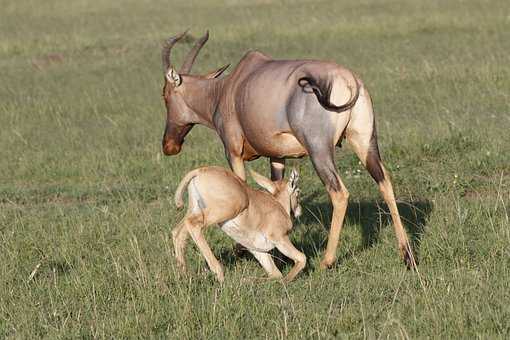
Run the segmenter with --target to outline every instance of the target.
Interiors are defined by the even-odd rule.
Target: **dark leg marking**
[[[370,141],[369,147],[367,151],[366,162],[366,168],[374,180],[378,183],[382,182],[385,179],[384,172],[381,166],[381,159],[377,140],[377,136],[376,132],[375,121],[374,123],[372,134]]]
[[[281,158],[270,158],[271,174],[271,180],[274,181],[278,181],[283,179],[285,171],[285,159]]]

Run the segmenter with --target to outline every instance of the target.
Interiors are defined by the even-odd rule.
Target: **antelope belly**
[[[274,248],[274,244],[268,239],[264,233],[258,230],[252,230],[246,229],[241,227],[235,219],[224,222],[220,225],[221,229],[230,237],[238,243],[242,245],[248,249],[266,252]]]

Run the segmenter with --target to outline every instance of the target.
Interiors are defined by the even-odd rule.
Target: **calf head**
[[[219,77],[228,66],[224,66],[215,71],[205,75],[192,75],[190,74],[194,61],[203,45],[205,44],[208,38],[208,32],[201,38],[196,43],[187,55],[183,64],[179,71],[173,67],[170,58],[171,51],[174,45],[186,35],[187,31],[170,38],[166,41],[162,51],[162,60],[165,77],[165,81],[163,89],[163,96],[167,112],[166,124],[162,144],[164,154],[169,155],[174,155],[180,152],[185,137],[189,132],[195,123],[206,123],[203,117],[208,114],[209,107],[211,99],[208,91],[207,81]]]
[[[272,181],[252,170],[250,172],[255,182],[265,189],[270,192],[289,214],[291,213],[296,218],[300,217],[302,213],[302,209],[300,205],[300,190],[297,185],[299,180],[299,175],[296,169],[292,169],[288,180],[284,179],[277,181]]]

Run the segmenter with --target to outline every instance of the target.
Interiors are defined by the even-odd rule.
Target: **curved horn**
[[[175,36],[171,37],[165,41],[162,51],[162,60],[164,72],[166,73],[168,69],[171,65],[170,59],[170,55],[172,47],[181,39],[185,36],[188,31],[189,30],[187,30],[182,33]]]
[[[193,65],[194,62],[200,50],[207,41],[209,37],[209,31],[207,30],[204,36],[199,39],[194,46],[189,52],[186,57],[184,62],[179,72],[180,73],[189,74]]]

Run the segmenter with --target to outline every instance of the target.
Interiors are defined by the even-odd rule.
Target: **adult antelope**
[[[167,39],[162,51],[162,56],[165,79],[163,94],[167,111],[166,126],[162,143],[163,151],[166,155],[174,155],[180,152],[185,137],[195,124],[201,124],[215,130],[223,142],[225,152],[232,170],[242,179],[246,179],[244,163],[262,156],[270,158],[272,180],[279,180],[284,176],[285,158],[294,158],[309,155],[316,171],[328,191],[333,207],[332,221],[324,258],[321,262],[321,268],[329,267],[334,263],[336,250],[346,211],[349,194],[336,169],[334,161],[334,149],[345,137],[378,186],[390,210],[401,256],[409,268],[414,268],[416,264],[408,239],[400,218],[389,176],[383,165],[379,154],[373,109],[370,96],[362,81],[351,71],[333,62],[310,60],[275,60],[257,51],[248,52],[241,60],[232,73],[220,79],[228,64],[206,75],[191,75],[192,65],[200,50],[208,39],[208,32],[195,43],[178,72],[172,65],[170,55],[172,47],[185,36],[185,32]]]

